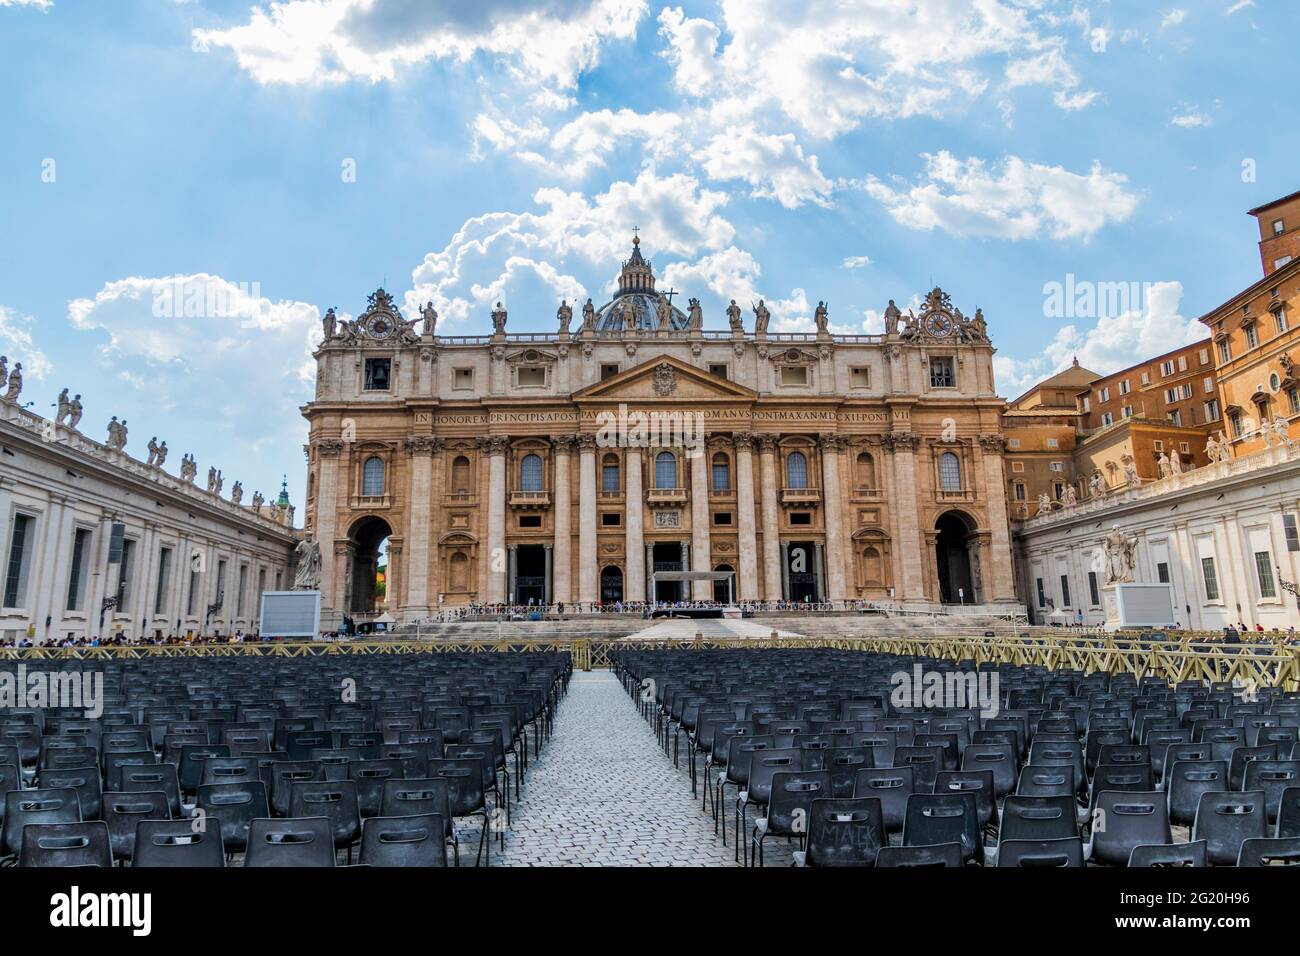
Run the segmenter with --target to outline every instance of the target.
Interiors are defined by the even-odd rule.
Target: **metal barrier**
[[[1209,642],[1190,634],[1161,638],[1124,634],[1093,636],[1036,633],[1026,637],[923,634],[879,637],[773,636],[752,638],[644,639],[639,638],[538,640],[484,640],[281,642],[189,645],[133,645],[108,647],[0,648],[0,660],[132,660],[191,657],[309,657],[339,655],[379,655],[475,653],[569,652],[576,671],[611,667],[612,654],[618,650],[820,648],[972,661],[977,664],[1011,664],[1160,678],[1170,682],[1206,681],[1300,690],[1300,646],[1274,642],[1235,646]]]

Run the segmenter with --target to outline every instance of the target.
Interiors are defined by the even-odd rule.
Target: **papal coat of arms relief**
[[[675,368],[667,363],[662,363],[655,370],[653,378],[653,387],[656,394],[661,397],[668,397],[676,391],[677,383]]]

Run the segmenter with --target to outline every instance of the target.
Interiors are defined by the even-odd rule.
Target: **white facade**
[[[34,641],[116,635],[129,638],[257,630],[261,590],[285,589],[293,584],[289,569],[296,538],[288,524],[229,501],[11,404],[0,405],[0,638],[15,640],[28,634]],[[113,525],[124,525],[122,561],[109,563]],[[100,613],[106,599],[120,598],[120,605]]]
[[[1017,590],[1036,623],[1071,623],[1102,624],[1105,620],[1101,592],[1106,582],[1101,540],[1115,525],[1138,541],[1135,582],[1167,582],[1174,588],[1176,623],[1188,629],[1215,630],[1242,622],[1252,629],[1259,623],[1267,629],[1300,626],[1296,595],[1282,586],[1296,583],[1300,566],[1300,541],[1296,533],[1300,500],[1300,446],[1274,446],[1254,454],[1152,482],[1139,488],[1017,523],[1013,528]]]

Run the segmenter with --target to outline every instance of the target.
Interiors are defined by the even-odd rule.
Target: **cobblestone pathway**
[[[559,707],[554,734],[539,760],[531,765],[522,802],[516,805],[503,856],[494,852],[493,865],[576,866],[734,866],[733,848],[714,836],[712,819],[692,797],[684,757],[679,770],[657,745],[653,729],[642,718],[615,676],[607,671],[573,674],[568,694]],[[788,851],[774,846],[767,856],[768,866],[788,862]]]

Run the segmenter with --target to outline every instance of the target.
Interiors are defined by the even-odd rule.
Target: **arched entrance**
[[[623,574],[621,569],[616,566],[607,566],[600,573],[600,590],[602,603],[609,604],[623,601]]]
[[[378,614],[389,608],[388,587],[391,576],[387,552],[387,542],[392,533],[389,524],[381,518],[370,516],[359,521],[351,533],[352,553],[349,610],[357,614]]]
[[[977,599],[972,581],[970,546],[973,528],[968,519],[957,511],[943,513],[936,521],[936,566],[939,582],[940,598],[943,603],[976,603]]]
[[[725,604],[730,604],[734,602],[734,576],[727,579],[713,581],[713,600],[718,603]],[[728,564],[719,564],[713,569],[718,572],[734,572],[734,568]]]

